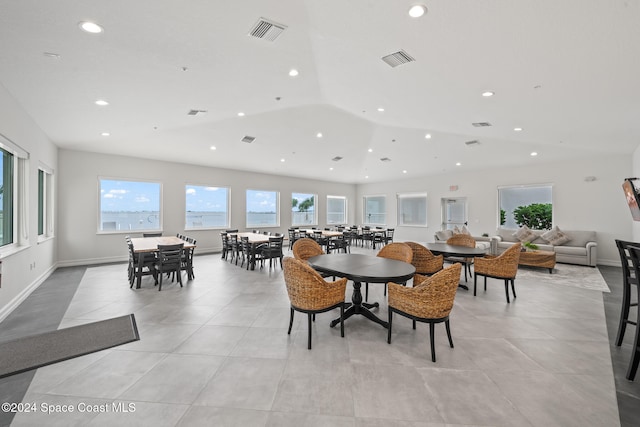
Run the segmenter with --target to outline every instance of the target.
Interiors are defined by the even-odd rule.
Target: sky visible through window
[[[196,212],[227,212],[227,202],[228,198],[227,194],[228,190],[227,188],[187,185],[186,188],[186,210]]]
[[[160,184],[148,182],[120,181],[100,179],[101,205],[101,211],[106,212],[129,212],[158,211],[160,204]]]
[[[277,193],[272,191],[247,190],[247,212],[277,212],[276,202],[277,204]]]

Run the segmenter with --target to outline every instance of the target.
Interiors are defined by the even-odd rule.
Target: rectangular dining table
[[[139,264],[137,271],[136,284],[136,288],[139,289],[141,285],[143,259],[144,257],[139,255],[158,252],[158,245],[165,245],[184,244],[184,249],[193,249],[197,246],[192,243],[175,236],[160,236],[158,237],[149,237],[131,238],[134,254],[139,254],[138,258]],[[186,258],[191,262],[191,256]],[[190,266],[188,271],[192,271],[192,266]]]

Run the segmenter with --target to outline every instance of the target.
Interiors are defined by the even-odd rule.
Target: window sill
[[[38,236],[37,244],[40,244],[50,240],[53,240],[55,237],[55,235],[51,235],[47,236]]]
[[[14,246],[10,248],[2,249],[0,249],[0,260],[4,259],[30,248],[30,245],[23,245],[21,246]]]

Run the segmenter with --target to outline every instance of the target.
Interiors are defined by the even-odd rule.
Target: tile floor
[[[345,338],[327,325],[337,311],[318,315],[313,328],[313,350],[307,350],[306,316],[297,314],[292,335],[287,335],[289,305],[280,268],[247,271],[212,254],[195,258],[196,279],[182,288],[175,284],[164,285],[161,293],[154,289],[151,277],[144,278],[142,290],[129,290],[124,264],[87,267],[58,327],[66,327],[134,312],[142,340],[46,367],[12,378],[30,384],[21,402],[35,402],[38,411],[15,415],[11,426],[67,425],[232,426],[469,426],[620,426],[602,292],[547,285],[542,269],[538,280],[516,280],[518,299],[507,305],[502,284],[492,280],[486,293],[459,292],[450,320],[455,349],[449,348],[443,325],[436,325],[437,364],[430,361],[428,326],[420,323],[414,332],[409,319],[394,317],[393,344],[386,344],[386,330],[358,315],[345,322]],[[370,285],[370,299],[382,302],[378,314],[385,319],[387,314],[381,285]],[[20,335],[19,320],[7,319],[0,340]],[[34,310],[48,311],[55,291],[44,292]],[[42,404],[73,407],[73,413],[44,413]],[[8,395],[6,380],[0,392],[5,402]]]

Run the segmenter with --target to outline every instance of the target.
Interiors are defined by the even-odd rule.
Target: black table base
[[[354,315],[362,315],[388,329],[389,325],[388,322],[384,321],[375,315],[370,309],[379,307],[379,303],[367,303],[362,301],[361,284],[360,282],[353,282],[354,291],[352,297],[352,303],[348,309],[344,313],[344,318],[345,320]],[[331,321],[330,326],[334,327],[340,323],[340,317]]]

